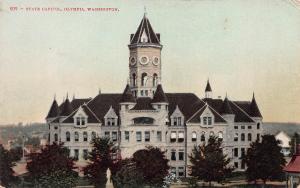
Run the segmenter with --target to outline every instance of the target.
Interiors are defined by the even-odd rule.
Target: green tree
[[[298,144],[300,144],[300,135],[296,132],[295,132],[289,143],[290,147],[290,156],[294,156],[293,155],[296,151],[296,149],[295,149]]]
[[[34,153],[30,154],[29,159],[27,164],[27,168],[29,173],[29,179],[33,182],[34,186],[51,187],[56,187],[61,188],[72,187],[75,185],[78,175],[74,170],[75,168],[74,163],[74,159],[69,156],[69,151],[67,148],[63,147],[63,143],[58,144],[54,142],[52,145],[48,145],[42,149],[40,153]]]
[[[97,187],[104,187],[106,183],[107,180],[106,173],[107,170],[109,167],[113,175],[115,171],[114,165],[115,167],[116,160],[113,159],[112,155],[117,152],[117,148],[115,146],[113,142],[111,142],[109,138],[105,137],[101,138],[97,137],[90,142],[93,144],[93,148],[91,152],[89,154],[88,158],[90,162],[89,163],[84,169],[84,175],[88,178],[91,183]]]
[[[252,143],[245,156],[243,160],[246,164],[248,168],[246,170],[246,174],[248,181],[254,181],[256,184],[256,180],[261,179],[265,184],[267,180],[277,180],[283,178],[283,168],[286,162],[283,155],[280,151],[281,151],[281,147],[279,146],[279,142],[275,139],[274,135],[263,135],[262,138],[262,142],[257,141]]]
[[[169,167],[168,163],[168,159],[166,159],[165,152],[161,151],[159,148],[153,147],[148,147],[145,149],[139,150],[134,153],[133,156],[133,160],[136,164],[138,170],[143,173],[144,184],[151,186],[155,186],[160,187],[164,184],[164,179],[168,174]]]
[[[13,169],[12,169],[15,165],[14,161],[11,155],[8,150],[5,149],[1,143],[0,146],[0,185],[2,185],[8,187],[9,187],[17,182],[18,178],[13,175],[14,173]]]
[[[19,161],[21,158],[23,154],[23,152],[22,147],[18,147],[20,146],[16,147],[11,149],[10,150],[9,152],[13,161]]]
[[[211,186],[211,182],[214,181],[220,182],[224,181],[226,177],[230,176],[231,172],[232,172],[233,168],[229,166],[230,160],[223,152],[222,147],[222,141],[220,140],[216,137],[210,137],[207,144],[200,145],[198,146],[194,146],[192,153],[189,157],[192,165],[190,167],[191,171],[190,175],[204,181],[209,182],[209,186]]]
[[[136,163],[131,159],[125,159],[120,162],[121,164],[120,168],[113,177],[114,187],[117,188],[137,188],[142,187],[144,182],[143,177],[143,175],[141,171],[137,169]]]

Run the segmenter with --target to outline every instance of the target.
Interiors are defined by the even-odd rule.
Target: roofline
[[[150,47],[162,49],[163,45],[159,44],[151,43],[139,44],[141,43],[133,43],[135,44],[130,44],[128,45],[129,49],[135,49],[133,48],[143,47],[141,48],[146,47]]]
[[[239,109],[247,116],[254,122],[256,122],[250,115],[241,108],[236,104],[234,103],[236,102],[230,101]]]

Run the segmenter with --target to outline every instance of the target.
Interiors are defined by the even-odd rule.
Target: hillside
[[[264,122],[263,125],[264,134],[275,134],[279,132],[280,131],[284,131],[286,133],[291,136],[296,132],[300,133],[300,123],[288,123],[270,122]]]

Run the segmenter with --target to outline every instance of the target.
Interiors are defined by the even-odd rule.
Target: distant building
[[[288,136],[285,132],[282,131],[278,132],[275,136],[276,140],[277,140],[281,143],[279,144],[282,148],[281,152],[285,155],[283,156],[289,156],[290,152],[290,143],[291,139],[290,136]]]
[[[187,167],[190,163],[188,158],[194,146],[207,142],[210,136],[216,136],[224,142],[224,151],[232,160],[232,164],[239,170],[245,170],[245,165],[241,160],[252,142],[261,137],[263,128],[262,119],[263,119],[253,94],[252,101],[232,101],[227,96],[223,99],[219,98],[213,98],[213,90],[208,80],[202,99],[192,93],[165,93],[162,86],[161,68],[162,64],[161,55],[162,47],[160,34],[154,32],[148,18],[144,16],[135,34],[130,34],[129,55],[129,80],[123,93],[100,93],[92,99],[74,99],[70,101],[68,97],[60,105],[54,100],[46,118],[49,129],[49,143],[62,142],[71,150],[70,155],[83,162],[87,157],[88,152],[92,149],[90,143],[91,139],[96,136],[103,136],[108,137],[119,146],[119,151],[116,155],[123,158],[131,157],[134,152],[150,145],[158,147],[165,151],[172,171],[178,176],[187,176]]]

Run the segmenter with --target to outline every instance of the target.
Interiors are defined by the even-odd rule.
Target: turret
[[[233,112],[228,99],[227,94],[223,102],[221,110],[221,114],[222,116],[227,122],[232,123],[234,122],[235,115],[234,112]]]
[[[155,109],[159,109],[158,110],[162,109],[169,110],[167,109],[168,103],[168,101],[167,97],[164,92],[161,84],[159,84],[156,89],[156,91],[151,102],[151,103]]]
[[[125,89],[124,90],[120,100],[121,110],[128,110],[132,108],[133,108],[136,103],[136,99],[133,95],[132,90],[131,92],[129,84],[127,84]]]
[[[63,106],[60,116],[62,117],[66,117],[72,113],[73,111],[72,105],[71,104],[68,98],[68,95],[67,97],[64,103],[63,102]]]
[[[206,99],[211,98],[212,98],[212,90],[210,85],[209,80],[207,80],[207,84],[205,90],[205,98],[208,98]]]
[[[56,100],[55,97],[48,113],[47,118],[46,116],[46,121],[49,122],[53,120],[54,119],[59,116],[59,108]]]

